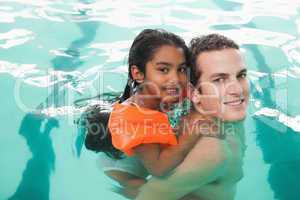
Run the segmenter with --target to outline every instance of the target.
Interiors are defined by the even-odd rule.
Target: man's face
[[[197,110],[203,114],[206,115],[219,118],[225,121],[235,121],[244,119],[246,115],[246,110],[249,98],[249,87],[246,75],[246,68],[240,51],[232,48],[227,49],[205,52],[198,55],[196,62],[197,70],[200,71],[200,76],[197,87],[194,92],[194,103]]]

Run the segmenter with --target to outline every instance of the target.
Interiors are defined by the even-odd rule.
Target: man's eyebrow
[[[210,78],[221,77],[226,77],[230,75],[227,73],[214,73],[216,74],[212,74],[210,77]]]
[[[247,69],[245,68],[241,70],[236,74],[247,73]]]
[[[226,77],[230,75],[227,73],[216,73],[214,75],[213,73],[210,77],[212,78],[217,77]],[[241,70],[237,73],[238,75],[243,73],[247,73],[247,69],[245,68]]]

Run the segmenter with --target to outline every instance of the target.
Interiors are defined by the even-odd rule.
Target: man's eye
[[[247,76],[247,74],[245,73],[243,73],[239,75],[238,78],[241,79],[245,79]]]
[[[225,82],[225,78],[221,77],[219,78],[217,78],[212,81],[216,83],[221,83]]]

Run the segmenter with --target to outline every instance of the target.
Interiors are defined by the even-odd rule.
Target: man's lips
[[[236,99],[224,102],[225,105],[236,106],[240,105],[246,100],[243,98],[238,98],[240,99]]]

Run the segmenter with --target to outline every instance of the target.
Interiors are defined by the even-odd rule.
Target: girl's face
[[[156,51],[151,60],[146,63],[145,76],[142,85],[142,92],[144,96],[153,99],[153,97],[161,103],[162,102],[169,104],[178,102],[183,93],[187,84],[187,67],[184,53],[183,49],[174,46],[168,45],[163,45]]]

